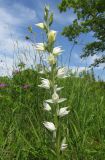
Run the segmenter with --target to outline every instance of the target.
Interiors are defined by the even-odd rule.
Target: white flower
[[[38,72],[41,74],[43,74],[46,73],[42,70]]]
[[[57,76],[59,78],[65,78],[65,73],[66,75],[67,70],[64,66],[63,68],[58,69]]]
[[[43,123],[46,128],[50,131],[55,131],[56,129],[55,125],[51,122],[45,122]]]
[[[61,90],[63,88],[57,88],[57,85],[55,85],[54,88],[54,92],[52,96],[52,99],[45,100],[45,102],[50,103],[61,103],[67,99],[65,98],[59,98],[59,94],[58,96],[57,91]]]
[[[61,147],[61,151],[64,151],[68,146],[68,144],[62,144]]]
[[[52,96],[52,99],[53,103],[58,103],[59,97],[59,96],[55,91]]]
[[[58,87],[57,89],[57,85],[54,85],[54,90],[55,92],[59,91],[65,87]]]
[[[60,48],[62,47],[55,47],[53,50],[53,55],[56,56],[60,55],[61,51],[62,52],[64,51]]]
[[[66,100],[68,99],[66,98],[60,98],[58,101],[58,103],[61,103],[65,101]]]
[[[48,40],[50,43],[55,41],[56,36],[57,32],[53,30],[50,30],[48,34]]]
[[[66,144],[66,139],[65,137],[62,141],[61,146],[61,151],[63,151],[67,148],[68,144]]]
[[[44,106],[44,110],[49,111],[51,110],[51,106],[47,103],[45,102],[43,104]]]
[[[59,117],[62,117],[68,114],[70,111],[66,110],[68,109],[68,107],[64,107],[59,109],[57,114],[58,114]]]
[[[53,103],[53,100],[51,99],[47,99],[49,100],[45,100],[45,102],[49,103]]]
[[[64,102],[66,99],[67,98],[61,98],[57,100],[56,101],[56,102],[53,100],[56,98],[52,99],[44,100],[48,103],[60,103]]]
[[[59,91],[65,87],[59,87],[55,90],[58,91]]]
[[[35,47],[36,50],[39,51],[45,51],[45,47],[44,43],[37,43]]]
[[[56,60],[54,56],[52,55],[54,54],[50,54],[48,58],[49,65],[50,64],[52,65],[56,63]]]
[[[44,23],[39,23],[35,24],[36,26],[42,29],[44,29]]]
[[[43,84],[39,85],[38,86],[46,89],[50,89],[50,81],[48,79],[40,78],[42,79],[41,82]]]

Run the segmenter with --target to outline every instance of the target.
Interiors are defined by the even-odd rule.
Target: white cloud
[[[74,74],[76,72],[78,74],[84,71],[89,71],[89,68],[88,67],[80,66],[71,66],[70,68]]]
[[[15,3],[13,6],[13,12],[15,12],[16,16],[17,14],[20,19],[21,19],[21,23],[25,23],[25,20],[27,22],[32,20],[36,21],[37,19],[36,13],[35,10],[29,8],[19,4]]]
[[[17,38],[17,40],[21,38],[21,34],[18,29],[21,28],[22,25],[26,25],[24,24],[27,23],[31,20],[33,19],[36,20],[36,15],[35,11],[32,10],[26,7],[19,5],[17,5],[15,4],[12,10],[13,13],[8,13],[8,9],[4,8],[0,8],[0,42],[1,46],[0,47],[0,51],[3,51],[4,53],[4,50],[9,51],[11,51],[11,45],[12,47],[11,43],[13,43],[12,40],[16,40]],[[14,37],[11,37],[11,35],[14,35]],[[19,14],[21,16],[18,16],[18,12]]]
[[[9,74],[11,74],[13,61],[14,51],[14,43],[16,46],[16,40],[21,43],[21,45],[25,47],[25,41],[21,39],[21,34],[18,29],[21,28],[27,24],[27,25],[32,21],[36,22],[35,21],[37,20],[36,13],[34,10],[32,10],[29,8],[15,3],[11,8],[11,10],[10,10],[6,7],[7,8],[1,7],[0,8],[0,60],[3,60],[3,63],[0,64],[0,75]]]
[[[0,24],[4,23],[2,24],[6,26],[7,25],[16,25],[20,23],[21,21],[21,20],[13,15],[12,15],[7,12],[9,11],[5,9],[7,8],[0,8]]]

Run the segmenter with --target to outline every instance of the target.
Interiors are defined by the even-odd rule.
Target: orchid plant
[[[49,75],[46,73],[44,74],[47,74],[48,79],[44,78],[41,78],[41,84],[39,85],[38,86],[43,88],[50,91],[48,92],[51,93],[51,98],[46,100],[44,100],[43,105],[44,110],[48,113],[49,112],[52,116],[51,115],[52,118],[48,120],[50,121],[45,121],[44,120],[43,125],[52,135],[52,147],[57,160],[61,160],[62,158],[62,156],[68,145],[66,142],[66,136],[62,136],[67,134],[65,132],[64,135],[62,130],[62,135],[59,134],[61,133],[60,129],[62,129],[60,124],[62,124],[63,123],[62,118],[68,115],[70,111],[68,106],[61,107],[61,102],[62,104],[65,100],[66,102],[66,98],[60,98],[59,94],[57,93],[63,89],[63,87],[58,87],[57,80],[57,79],[62,78],[64,78],[66,74],[66,69],[65,67],[61,68],[58,68],[57,65],[57,59],[58,57],[63,51],[61,47],[61,46],[56,47],[55,44],[57,32],[54,30],[50,30],[50,28],[53,22],[53,13],[50,13],[49,11],[49,7],[47,6],[45,7],[44,16],[44,22],[36,24],[36,26],[43,30],[45,32],[46,36],[46,42],[37,43],[35,46],[36,51],[43,54],[47,54],[47,58],[46,62],[48,67],[50,68]]]

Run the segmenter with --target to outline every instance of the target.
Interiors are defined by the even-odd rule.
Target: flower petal
[[[58,101],[58,103],[61,103],[67,100],[67,98],[60,98]]]
[[[43,125],[50,131],[55,131],[56,129],[55,125],[51,122],[44,122]]]

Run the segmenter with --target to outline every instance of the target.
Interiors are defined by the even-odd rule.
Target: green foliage
[[[89,43],[85,46],[83,50],[83,54],[81,55],[82,59],[84,57],[92,56],[97,54],[101,55],[101,57],[96,59],[94,63],[91,65],[96,66],[97,66],[100,64],[105,63],[105,33],[104,35],[105,29],[105,4],[104,0],[66,0],[62,0],[62,1],[59,6],[59,9],[62,13],[64,10],[64,12],[68,9],[73,9],[73,10],[77,17],[73,22],[71,25],[65,27],[62,33],[65,37],[66,37],[71,41],[73,41],[77,43],[77,37],[82,33],[87,33],[92,31],[94,35],[94,37],[98,40],[93,42]]]
[[[0,95],[1,93],[0,102],[0,160],[10,160],[14,159],[19,160],[55,160],[54,156],[49,149],[51,144],[48,139],[51,138],[51,134],[46,136],[46,131],[43,126],[42,121],[46,119],[46,115],[43,109],[42,102],[45,99],[49,98],[49,93],[46,93],[44,89],[43,90],[37,87],[38,84],[40,84],[40,77],[42,76],[35,71],[30,69],[28,69],[23,71],[14,73],[12,78],[0,78],[0,82],[8,84],[5,88],[0,88]],[[67,119],[68,127],[68,132],[67,137],[69,144],[64,159],[69,160],[82,160],[80,159],[89,160],[101,160],[105,159],[105,100],[105,96],[104,92],[105,88],[105,82],[96,82],[92,80],[86,75],[84,73],[84,78],[76,78],[72,76],[58,81],[59,85],[64,87],[61,97],[67,97],[67,101],[65,105],[70,106],[70,114]],[[48,145],[48,148],[44,147]],[[65,121],[65,119],[62,120]]]

